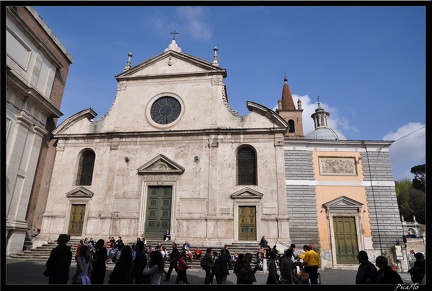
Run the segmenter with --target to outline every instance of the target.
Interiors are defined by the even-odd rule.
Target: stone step
[[[8,259],[31,261],[42,261],[46,262],[48,260],[51,250],[57,246],[56,242],[50,242],[39,247],[32,249],[22,251],[24,252],[9,255]],[[237,253],[245,253],[249,252],[253,254],[255,259],[257,252],[259,248],[256,242],[251,243],[234,243],[228,246],[232,256],[237,250]],[[205,245],[199,247],[203,250],[203,254],[205,254],[207,248],[211,247],[213,251],[219,252],[223,246],[219,245]],[[79,239],[75,239],[68,242],[68,244],[71,248],[72,253],[74,254],[76,248],[79,243]],[[201,268],[199,259],[193,261],[188,263],[192,268],[197,269]],[[172,251],[172,241],[165,241],[161,244],[165,246],[168,252]],[[156,246],[159,241],[148,240],[147,244],[151,246]],[[191,246],[192,253],[196,246]],[[179,242],[178,245],[179,249],[181,249],[181,245]],[[132,245],[132,243],[128,243],[128,245]]]

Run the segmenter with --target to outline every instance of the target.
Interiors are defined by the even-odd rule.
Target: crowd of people
[[[264,235],[261,239],[257,253],[231,253],[227,244],[217,252],[208,247],[205,253],[198,247],[193,250],[187,240],[178,246],[177,242],[172,242],[172,251],[168,252],[161,242],[154,246],[148,245],[146,239],[138,237],[134,244],[125,244],[120,235],[117,240],[110,236],[107,240],[99,239],[95,242],[91,239],[86,238],[80,241],[75,250],[76,271],[71,280],[70,284],[103,284],[105,280],[107,264],[114,263],[114,267],[109,276],[108,284],[160,284],[161,280],[169,282],[173,271],[177,274],[175,284],[189,284],[187,272],[193,260],[200,260],[201,267],[206,273],[203,284],[226,284],[228,275],[232,272],[237,277],[237,284],[252,284],[256,282],[255,273],[265,268],[268,272],[267,284],[319,284],[319,277],[320,257],[311,244],[303,246],[303,250],[298,250],[294,243],[280,255],[276,247],[270,247]],[[384,256],[376,257],[375,266],[368,258],[368,254],[362,250],[357,255],[359,265],[356,276],[355,284],[403,284],[400,275],[389,266],[388,259]],[[71,247],[66,244],[70,239],[69,235],[61,234],[57,240],[58,246],[53,249],[46,264],[47,269],[44,275],[49,277],[49,284],[68,284],[72,255]],[[423,253],[415,253],[416,261],[410,272],[414,283],[420,283],[425,273],[425,259]],[[164,233],[164,241],[169,241],[168,236]],[[257,261],[252,262],[255,256]]]
[[[389,267],[389,262],[387,257],[381,255],[376,257],[375,261],[375,265],[370,261],[367,252],[361,249],[357,255],[359,265],[356,276],[356,284],[404,284],[404,283],[399,273],[390,266]],[[416,260],[414,264],[414,267],[409,270],[411,277],[412,282],[419,284],[421,283],[425,274],[425,262],[424,255],[420,252],[415,254]]]

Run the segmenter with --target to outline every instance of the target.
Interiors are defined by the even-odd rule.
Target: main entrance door
[[[71,208],[70,221],[69,219],[68,234],[71,236],[81,236],[82,234],[83,225],[86,206],[85,204],[73,204]]]
[[[333,217],[333,224],[335,241],[336,249],[336,259],[338,264],[358,264],[358,261],[356,257],[358,253],[358,246],[356,230],[355,219],[354,217]]]
[[[256,232],[256,207],[254,206],[239,206],[238,211],[238,232],[239,240],[248,241],[254,241],[257,239]]]
[[[172,192],[172,186],[149,186],[148,189],[146,214],[145,231],[144,231],[146,239],[163,239],[163,233],[167,230],[165,229],[170,229],[171,212]]]

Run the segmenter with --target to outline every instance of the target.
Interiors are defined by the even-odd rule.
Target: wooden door
[[[254,206],[239,206],[238,213],[238,238],[239,240],[248,241],[253,241],[257,239],[256,228],[256,207]]]
[[[355,219],[354,217],[333,217],[333,224],[335,241],[336,251],[336,256],[337,264],[357,264],[358,262],[356,257],[358,253],[358,245],[356,228]]]
[[[68,229],[68,234],[71,236],[81,236],[83,227],[85,213],[86,205],[84,204],[73,204],[71,208],[71,212],[69,224]]]
[[[171,213],[172,193],[172,186],[149,186],[148,188],[147,201],[146,214],[145,231],[144,231],[146,239],[163,239],[163,234],[168,228],[172,231],[170,228]]]

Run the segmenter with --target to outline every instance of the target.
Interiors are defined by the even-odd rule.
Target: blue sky
[[[226,88],[230,107],[242,115],[248,115],[246,101],[254,101],[274,110],[281,95],[285,74],[295,102],[302,99],[304,131],[306,135],[315,128],[311,116],[317,106],[318,95],[322,107],[329,113],[329,126],[343,134],[350,140],[393,140],[390,153],[395,180],[412,179],[411,167],[425,163],[426,99],[426,6],[192,6],[33,6],[74,59],[69,71],[61,109],[63,115],[59,122],[81,110],[91,107],[98,113],[97,120],[106,114],[114,101],[117,85],[114,76],[123,72],[129,51],[132,55],[132,67],[164,51],[174,36],[170,33],[177,30],[176,41],[183,52],[211,62],[213,58],[213,48],[218,46],[219,66],[227,69]]]

